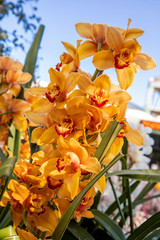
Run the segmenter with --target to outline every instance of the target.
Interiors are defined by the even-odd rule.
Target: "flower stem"
[[[7,111],[9,112],[0,113],[0,116],[5,115],[11,113],[11,111]]]
[[[23,216],[23,221],[28,230],[37,238],[39,238],[38,234],[32,229],[28,222],[27,217],[28,212],[25,210],[24,209]]]
[[[96,78],[98,76],[103,73],[101,72],[103,71],[101,71],[97,69],[96,69],[92,77],[91,81],[93,82]],[[97,45],[97,51],[100,51],[101,49],[101,44],[102,46],[101,42],[98,42]]]

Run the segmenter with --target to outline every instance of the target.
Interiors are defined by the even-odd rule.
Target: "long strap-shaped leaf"
[[[27,55],[23,69],[24,72],[27,72],[30,73],[33,77],[35,68],[37,57],[38,52],[40,45],[40,44],[44,30],[44,25],[40,25],[39,29],[36,35],[29,51]],[[25,84],[24,85],[25,88],[29,88],[30,87],[33,80],[32,78],[31,81]]]
[[[123,126],[123,125],[118,122],[115,120],[111,122],[106,132],[103,137],[103,139],[100,144],[94,156],[95,157],[96,157],[101,163],[109,150],[115,139]]]
[[[160,237],[160,229],[157,229],[155,230],[150,234],[143,239],[145,240],[153,240],[155,238],[156,239]]]
[[[15,229],[11,226],[9,226],[0,230],[0,240],[8,240],[8,239],[12,240],[16,239],[14,240],[20,240],[20,239],[17,235]]]
[[[116,224],[117,223],[113,221],[108,215],[97,210],[93,209],[92,212],[94,215],[94,219],[104,227],[110,234],[114,240],[126,240],[124,233],[123,233],[121,228]]]
[[[109,173],[107,173],[106,177],[115,176],[125,176],[125,177],[138,180],[143,181],[159,182],[160,180],[160,170],[149,170],[151,169],[147,170],[141,169],[139,170],[127,170],[117,171]]]
[[[83,228],[79,225],[75,223],[70,223],[68,227],[68,229],[77,239],[82,240],[86,240],[84,239],[90,240],[94,240],[94,238],[89,234],[91,233],[89,233]]]
[[[80,202],[84,196],[95,183],[111,168],[116,162],[122,158],[122,155],[119,153],[102,171],[91,180],[85,188],[81,191],[70,205],[63,215],[52,236],[51,235],[51,239],[57,240],[61,240],[66,229],[72,217],[74,212],[78,206]]]
[[[115,200],[115,203],[114,201],[106,211],[105,213],[109,215],[111,215],[117,208],[117,203]],[[127,192],[125,191],[119,198],[119,200],[120,204],[124,202],[125,201]],[[131,185],[131,193],[136,189],[140,182],[141,181],[137,181]]]
[[[15,157],[11,158],[10,158],[3,162],[2,163],[0,166],[0,177],[4,176],[5,178],[5,184],[0,195],[0,201],[1,201],[4,191],[6,190],[9,182],[12,176],[13,171],[17,158]]]
[[[127,239],[128,240],[141,240],[150,233],[157,228],[160,227],[160,212],[159,212],[155,214],[146,221],[131,234]]]

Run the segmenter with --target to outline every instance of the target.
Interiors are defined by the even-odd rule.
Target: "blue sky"
[[[132,102],[144,108],[149,77],[160,76],[160,0],[101,0],[97,1],[93,0],[80,0],[82,1],[64,0],[59,1],[51,0],[39,0],[37,15],[42,18],[41,23],[45,25],[45,29],[39,53],[39,57],[44,58],[38,62],[39,66],[38,73],[40,80],[49,81],[48,69],[55,66],[59,61],[59,57],[65,50],[61,42],[62,41],[69,42],[76,46],[76,41],[81,38],[77,33],[75,29],[75,23],[79,22],[100,23],[104,24],[105,23],[112,26],[117,26],[123,28],[127,27],[128,18],[132,19],[131,27],[137,27],[143,29],[146,33],[138,39],[142,47],[142,52],[149,54],[154,58],[157,65],[155,69],[147,71],[140,71],[136,74],[134,83],[127,91],[132,95]],[[92,57],[86,60],[82,60],[81,69],[92,74],[94,71],[94,67],[92,64]],[[12,56],[15,60],[19,60],[24,64],[25,54],[27,54],[20,51],[13,51]],[[3,23],[3,27],[9,28],[11,32],[17,22],[13,19],[9,18]],[[113,82],[118,84],[114,69],[110,69],[105,71],[110,77]],[[26,49],[29,49],[29,44],[26,44]],[[30,36],[28,38],[29,42],[31,42]],[[19,27],[19,28],[21,32],[21,27]]]

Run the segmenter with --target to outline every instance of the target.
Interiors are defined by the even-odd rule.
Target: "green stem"
[[[9,112],[0,113],[0,116],[5,115],[11,113],[11,111],[7,111]]]
[[[98,75],[102,74],[102,71],[101,71],[97,69],[96,69],[92,77],[91,81],[93,82],[96,78]],[[97,45],[97,51],[100,51],[101,50],[101,46],[102,46],[101,42],[98,42]]]
[[[38,234],[32,229],[28,222],[27,217],[28,212],[25,210],[24,209],[23,216],[23,221],[28,230],[36,237],[39,238]]]
[[[96,69],[93,76],[91,80],[93,82],[96,78],[97,76],[100,71],[101,70]]]
[[[20,150],[21,138],[21,132],[20,131],[16,129],[14,143],[14,147],[13,156],[16,156],[18,160],[20,154]]]
[[[124,225],[125,221],[125,220],[123,212],[121,208],[119,198],[117,196],[113,183],[110,177],[109,176],[109,181],[114,195],[117,205],[117,206],[119,210],[120,216],[121,214],[121,219]]]
[[[10,86],[8,86],[4,91],[0,93],[0,96],[4,94],[9,90]]]
[[[131,195],[131,191],[129,181],[127,178],[124,178],[123,187],[124,192],[126,190],[127,192],[128,206],[130,221],[131,234],[134,230],[133,225],[133,217],[132,208],[133,208],[132,204]],[[122,159],[121,162],[122,160],[122,167],[123,169],[127,169],[127,158],[128,146],[128,142],[126,138],[124,136],[124,144],[122,149],[122,153],[125,155]],[[121,220],[120,225],[120,226],[124,224],[123,223]]]
[[[40,239],[44,239],[46,232],[41,232],[39,236]]]

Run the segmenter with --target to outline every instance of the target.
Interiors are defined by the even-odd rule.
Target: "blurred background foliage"
[[[37,14],[37,6],[38,0],[14,0],[12,1],[0,0],[0,18],[1,22],[0,29],[0,54],[1,56],[6,55],[10,55],[11,52],[13,48],[21,48],[23,51],[25,48],[25,41],[27,41],[27,37],[26,33],[30,32],[34,37],[34,33],[35,34],[41,20],[41,19]],[[6,21],[8,16],[12,16],[16,19],[17,23],[21,25],[23,30],[24,31],[19,34],[17,30],[17,25],[9,31],[4,28],[3,26],[3,22]]]

